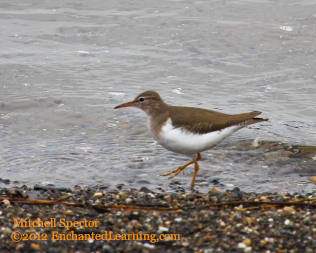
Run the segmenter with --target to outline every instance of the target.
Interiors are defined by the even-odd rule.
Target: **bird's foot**
[[[188,166],[184,166],[183,164],[183,166],[179,166],[178,168],[167,173],[160,176],[168,176],[172,174],[175,174],[171,176],[168,178],[170,179],[176,176],[177,176],[182,170],[184,175],[184,169]]]

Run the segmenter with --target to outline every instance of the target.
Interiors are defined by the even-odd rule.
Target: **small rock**
[[[126,198],[126,193],[124,192],[120,192],[119,194],[118,192],[118,197],[121,198]]]
[[[168,232],[170,230],[168,228],[163,226],[159,226],[159,228],[157,232],[158,233],[160,234],[164,232]]]
[[[245,253],[251,253],[252,251],[252,247],[246,247],[244,250]]]
[[[3,202],[6,207],[10,207],[11,205],[9,200],[5,199],[4,198]]]
[[[155,198],[155,195],[151,193],[147,193],[146,195],[151,198]]]
[[[79,190],[81,190],[81,186],[77,185],[76,186],[75,184],[74,189]]]
[[[101,192],[96,192],[95,194],[94,192],[94,197],[102,197],[103,195],[103,193]]]
[[[243,243],[247,246],[250,246],[252,242],[251,239],[247,238],[241,243]]]
[[[238,243],[237,247],[240,248],[245,249],[246,247],[247,246],[243,243]]]
[[[41,249],[40,245],[35,243],[31,243],[31,245],[30,245],[32,249],[37,250],[37,251]]]
[[[222,191],[218,189],[218,188],[213,186],[210,190],[209,192],[214,193],[221,193]]]
[[[142,187],[140,190],[140,192],[148,193],[152,193],[152,191],[146,187]]]
[[[170,195],[166,195],[165,197],[164,195],[164,199],[165,199],[167,203],[171,203],[172,198],[171,197]]]
[[[143,244],[144,248],[153,249],[155,248],[155,245],[153,244],[147,243],[145,243]]]
[[[2,227],[1,230],[3,234],[11,234],[12,232],[12,230],[10,228],[6,227]]]
[[[138,194],[138,198],[142,198],[146,195],[145,194],[144,192],[138,192],[137,196]]]
[[[125,203],[128,204],[132,203],[133,200],[130,198],[126,198]]]
[[[283,209],[283,211],[288,212],[292,214],[296,214],[296,212],[294,208],[287,206],[286,205]]]
[[[291,221],[288,219],[287,218],[284,222],[284,226],[285,225],[287,226],[291,224]]]
[[[71,210],[66,210],[65,213],[67,215],[74,215],[74,212]]]

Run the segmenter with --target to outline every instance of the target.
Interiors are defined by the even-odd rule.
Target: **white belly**
[[[168,150],[193,157],[198,153],[212,148],[218,144],[223,140],[244,126],[232,126],[219,131],[216,131],[204,134],[196,134],[188,132],[184,129],[178,128],[174,128],[171,123],[169,118],[167,122],[163,127],[160,133],[154,137],[158,143]]]

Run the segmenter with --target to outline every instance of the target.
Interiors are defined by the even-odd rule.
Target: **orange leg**
[[[194,163],[194,161],[191,161],[183,165],[178,167],[178,168],[167,173],[160,176],[167,176],[173,174],[175,175],[170,176],[169,179],[174,177],[178,175],[182,170],[184,174],[184,169],[188,166]]]
[[[197,155],[194,161],[195,165],[195,168],[193,176],[191,182],[191,188],[193,189],[195,182],[196,177],[199,170],[199,166],[198,162],[202,157],[200,153],[197,153]]]
[[[174,177],[178,175],[182,170],[184,174],[184,169],[188,166],[194,163],[195,163],[195,168],[191,183],[191,187],[193,188],[195,183],[195,179],[199,170],[199,164],[197,163],[202,157],[200,153],[197,153],[196,158],[193,160],[183,165],[178,167],[178,168],[167,173],[162,175],[163,176],[167,176],[173,174],[175,175],[170,176],[169,179]]]

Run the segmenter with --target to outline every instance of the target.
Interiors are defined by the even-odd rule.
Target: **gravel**
[[[316,252],[316,192],[312,192],[305,195],[295,194],[280,194],[276,192],[252,193],[243,192],[236,188],[230,191],[222,192],[215,188],[211,189],[208,193],[200,193],[196,191],[185,193],[176,193],[156,192],[144,187],[140,189],[124,189],[124,185],[120,184],[116,189],[109,189],[105,187],[82,188],[78,185],[71,189],[37,185],[33,189],[26,186],[11,188],[0,188],[0,252],[47,252],[51,253],[86,252],[134,252],[201,252],[205,253],[228,252],[279,252]]]

